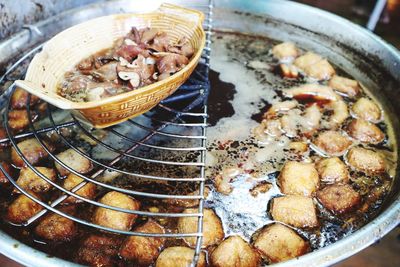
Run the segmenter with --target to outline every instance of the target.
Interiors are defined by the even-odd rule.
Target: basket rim
[[[79,27],[83,24],[93,21],[109,18],[134,17],[149,16],[147,15],[163,13],[160,9],[165,7],[179,9],[186,13],[195,13],[198,17],[198,21],[194,29],[200,31],[200,44],[197,50],[185,67],[164,80],[155,82],[149,85],[144,86],[134,90],[113,96],[108,97],[97,101],[79,102],[75,102],[63,97],[63,102],[68,104],[68,106],[56,103],[59,101],[47,101],[55,98],[50,95],[45,95],[48,96],[44,100],[57,107],[62,109],[69,110],[73,109],[77,110],[92,109],[109,104],[126,100],[138,95],[157,90],[161,90],[164,86],[175,81],[197,64],[200,59],[203,50],[205,46],[206,38],[202,24],[204,20],[204,14],[200,11],[186,8],[171,4],[164,3],[156,11],[145,13],[118,13],[99,17],[82,22],[66,29],[58,33],[43,46],[42,52],[46,50],[46,45],[52,41],[57,36],[64,34],[73,28]],[[24,79],[15,81],[16,86],[26,90],[35,95],[36,90],[32,90],[32,87],[39,87],[40,82],[29,81]],[[28,74],[32,65],[30,64],[27,71]],[[36,55],[35,56],[30,63],[34,62]],[[27,85],[28,82],[30,86]]]

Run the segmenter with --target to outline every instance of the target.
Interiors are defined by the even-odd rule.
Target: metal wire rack
[[[104,141],[92,134],[90,129],[79,121],[74,115],[70,114],[67,120],[59,123],[55,117],[58,109],[48,106],[46,111],[47,125],[39,127],[30,118],[29,129],[20,134],[14,134],[9,124],[9,112],[11,108],[11,97],[15,89],[15,84],[11,85],[3,96],[8,101],[4,111],[4,128],[8,136],[0,140],[0,144],[9,142],[28,167],[32,168],[33,172],[60,191],[60,196],[49,203],[42,201],[18,185],[13,177],[0,165],[0,169],[16,189],[45,208],[27,221],[24,226],[30,225],[49,211],[53,212],[84,225],[119,234],[143,236],[148,237],[167,237],[176,238],[193,237],[197,238],[194,257],[192,265],[196,265],[201,251],[205,172],[207,110],[206,102],[210,88],[208,77],[209,69],[213,2],[209,0],[206,5],[195,6],[206,13],[204,28],[206,32],[206,45],[200,63],[188,81],[178,89],[175,94],[161,102],[156,108],[136,119],[132,119],[124,123],[132,132],[141,131],[146,133],[136,139],[122,131],[119,125],[105,129],[108,135],[112,135],[126,145],[122,147],[117,147]],[[198,217],[197,233],[168,233],[160,234],[118,230],[102,226],[66,213],[56,209],[58,205],[71,196],[91,205],[133,214],[150,217]],[[112,190],[137,197],[161,199],[185,199],[198,200],[198,212],[190,214],[142,211],[124,209],[108,205],[80,196],[76,192],[89,182],[105,190]],[[69,191],[44,175],[28,161],[16,144],[28,137],[36,139],[54,162],[83,179],[84,180]],[[107,171],[110,171],[129,176],[154,181],[185,183],[196,183],[198,194],[192,195],[175,195],[141,191],[126,188],[104,182],[97,179]],[[67,149],[72,149],[92,162],[97,169],[89,176],[82,175],[60,160],[50,149],[42,137],[47,133],[55,134]],[[194,177],[162,176],[127,170],[117,166],[119,162],[129,160],[145,164],[151,164],[177,168],[193,168]],[[108,161],[96,159],[63,133],[63,129],[73,129],[80,131],[89,139],[95,142],[97,147],[113,153],[115,157]],[[0,83],[5,80],[14,81],[10,77],[13,72],[22,65],[28,62],[32,56],[41,50],[43,43],[27,53],[8,69],[0,79]],[[169,139],[184,140],[191,145],[182,146],[170,145]],[[183,160],[169,160],[162,157],[166,153],[172,153]],[[161,155],[160,158],[143,155],[140,150],[152,150],[151,155],[156,154]],[[190,162],[184,158],[188,153],[196,154]],[[27,106],[28,117],[31,118],[32,111],[28,103]],[[27,103],[31,102],[29,95]]]

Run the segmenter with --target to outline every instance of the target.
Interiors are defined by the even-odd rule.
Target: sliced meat
[[[11,165],[9,163],[5,162],[0,162],[0,163],[5,171],[6,171],[6,173],[10,175],[11,176],[12,176],[11,167]],[[8,178],[6,176],[3,172],[4,171],[0,171],[0,184],[8,184],[9,182]]]
[[[230,266],[241,267],[255,267],[259,266],[261,261],[260,256],[248,243],[239,236],[235,235],[236,236],[231,236],[226,239],[221,243],[218,246],[212,253],[210,259],[211,265],[217,267],[226,267]]]
[[[355,208],[361,201],[361,196],[348,184],[343,185],[335,184],[333,185],[329,185],[317,192],[317,197],[323,206],[329,210],[337,214],[340,214],[348,212]]]
[[[310,163],[304,163],[293,161],[287,161],[284,165],[278,178],[278,184],[280,185],[281,191],[285,194],[291,195],[295,195],[312,196],[317,189],[319,184],[319,179],[317,170],[315,168],[314,164]]]
[[[31,168],[23,167],[20,172],[19,176],[16,182],[20,187],[26,190],[35,192],[36,193],[41,193],[49,191],[52,187],[51,184],[46,181],[34,172]],[[48,179],[54,182],[56,179],[56,173],[53,168],[41,167],[35,167],[35,169]]]
[[[300,228],[310,228],[318,226],[318,222],[316,214],[316,209],[314,204],[312,198],[307,197],[303,196],[289,195],[291,196],[286,196],[274,198],[272,202],[271,209],[271,214],[274,220],[279,221],[292,226]]]
[[[87,199],[93,199],[96,194],[96,185],[92,183],[88,182],[74,193],[76,194],[83,197]],[[63,186],[65,189],[70,190],[77,186],[79,184],[84,181],[84,179],[72,173],[70,173],[64,181]],[[62,203],[79,203],[84,201],[72,196],[70,196]]]
[[[145,53],[144,48],[144,47],[137,45],[128,45],[124,44],[117,49],[115,53],[116,55],[121,57],[130,62],[140,54],[143,53]]]
[[[78,227],[76,222],[67,218],[56,213],[51,213],[43,218],[35,228],[35,234],[44,239],[53,241],[64,242],[70,241],[77,235],[78,231]],[[74,215],[75,211],[75,206],[68,206],[67,207],[63,207],[60,211],[70,215]]]
[[[293,230],[281,224],[276,223],[268,226],[261,230],[255,239],[254,245],[261,253],[263,257],[271,263],[276,263],[286,261],[298,257],[307,253],[310,249],[309,244]]]
[[[110,236],[92,235],[84,240],[82,244],[78,250],[76,257],[76,261],[81,264],[96,267],[110,267],[117,266],[117,259],[119,248],[122,242],[121,238],[117,236]]]
[[[274,46],[272,49],[272,53],[274,57],[282,61],[286,61],[291,60],[299,56],[299,51],[295,45],[296,44],[294,44],[290,42],[285,42]]]
[[[329,156],[339,156],[343,155],[346,151],[352,144],[351,140],[348,137],[337,131],[325,131],[321,133],[320,133],[314,141],[314,145],[323,153]]]
[[[224,233],[222,225],[220,218],[216,215],[214,211],[210,209],[204,209],[203,226],[203,240],[202,247],[207,247],[219,243],[224,237]],[[179,217],[177,228],[179,233],[194,233],[198,232],[197,226],[198,222],[198,217]],[[183,239],[190,246],[194,247],[196,244],[197,237],[187,237]],[[198,208],[190,208],[183,211],[184,214],[198,213]]]
[[[91,74],[96,80],[101,82],[108,81],[113,81],[117,79],[118,79],[117,72],[117,62],[115,61],[103,65],[99,68],[92,71]]]
[[[321,160],[316,163],[316,167],[321,180],[321,182],[330,184],[333,183],[347,183],[349,180],[349,173],[346,165],[337,157],[331,157],[333,158],[329,158],[323,159]]]
[[[66,150],[56,155],[57,158],[67,166],[71,168],[77,172],[83,174],[88,173],[93,167],[91,160],[90,160],[71,148],[71,149]],[[70,172],[70,171],[61,166],[59,163],[55,162],[55,166],[61,176],[65,176],[71,173]],[[79,148],[77,148],[81,151],[83,151],[83,149]]]
[[[35,165],[45,158],[47,158],[48,154],[44,148],[39,141],[35,138],[31,138],[18,143],[17,146],[20,150],[23,155],[28,161],[30,164]],[[18,155],[14,147],[11,150],[11,158],[14,165],[18,167],[21,167],[25,165],[25,163],[22,158]],[[54,146],[47,142],[45,142],[47,149],[52,152],[56,149],[55,148]]]
[[[93,223],[99,224],[99,225],[115,229],[127,231],[130,230],[136,219],[137,215],[135,214],[118,211],[100,207],[97,207],[93,215]],[[110,206],[130,210],[139,210],[140,206],[140,202],[129,196],[115,191],[111,191],[106,194],[101,198],[99,202]]]
[[[385,137],[384,133],[375,125],[374,124],[362,119],[353,119],[349,124],[347,127],[347,131],[349,135],[353,138],[358,140],[364,143],[368,143],[377,144],[383,141]]]
[[[336,91],[341,93],[348,97],[353,98],[357,96],[360,93],[361,89],[358,82],[355,80],[350,79],[336,75],[330,79],[328,85]]]
[[[35,122],[37,120],[38,116],[37,112],[31,111],[31,116],[29,120],[29,118],[27,110],[13,110],[8,113],[9,121],[8,119],[9,127],[12,129],[17,132],[18,132],[22,131],[28,127],[30,122],[29,121]]]
[[[14,109],[25,109],[27,105],[29,93],[26,91],[20,88],[16,88],[14,92],[11,97],[11,107]],[[31,95],[30,102],[30,106],[32,106],[36,104],[39,100],[39,97],[35,96],[36,95]]]
[[[16,224],[20,224],[24,223],[33,216],[37,213],[41,211],[43,208],[41,205],[32,200],[26,196],[22,194],[21,193],[8,207],[6,218],[9,221]],[[40,199],[38,195],[36,195],[32,192],[28,192],[31,193],[29,194],[34,196],[38,199]]]
[[[137,265],[144,265],[148,266],[154,263],[158,256],[160,251],[164,244],[166,238],[149,237],[133,236],[129,236],[125,241],[121,247],[120,252],[120,256],[125,259],[134,261]],[[145,224],[134,229],[135,232],[150,233],[159,233],[157,234],[166,233],[163,227],[153,220],[148,220]]]
[[[358,171],[364,172],[368,174],[377,174],[385,172],[386,168],[385,160],[381,155],[374,151],[360,147],[354,147],[350,149],[347,155],[347,161],[349,165]]]
[[[168,53],[164,55],[163,55],[160,60],[157,61],[157,67],[160,73],[159,80],[161,80],[168,77],[184,68],[189,62],[188,58],[182,55],[172,53]]]
[[[363,119],[374,123],[381,121],[382,117],[382,113],[381,110],[377,104],[376,104],[371,100],[367,98],[363,97],[358,100],[352,107],[352,111],[353,115],[357,118]]]
[[[189,40],[185,38],[181,38],[178,42],[177,44],[171,45],[169,46],[167,50],[170,52],[180,54],[188,58],[192,57],[195,51]]]
[[[146,27],[148,28],[141,29],[139,32],[140,36],[140,42],[147,44],[148,43],[152,41],[160,31],[156,28],[152,28]],[[137,39],[136,42],[138,42]]]
[[[157,259],[155,266],[158,267],[186,267],[191,265],[194,256],[195,250],[187,247],[179,246],[169,247],[163,250]],[[197,267],[206,267],[206,262],[205,253],[201,252],[198,260]]]
[[[154,37],[152,40],[147,41],[147,47],[158,52],[164,52],[168,50],[168,48],[171,44],[171,42],[172,40],[169,34],[165,32],[158,32]]]

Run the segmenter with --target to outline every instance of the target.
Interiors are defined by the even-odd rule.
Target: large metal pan
[[[400,106],[396,103],[400,98],[400,54],[396,49],[365,29],[337,16],[314,8],[288,1],[271,0],[267,1],[259,0],[248,1],[244,0],[220,0],[215,2],[214,17],[214,28],[261,34],[279,40],[289,40],[301,43],[303,47],[326,55],[333,62],[368,87],[383,104],[387,106],[388,115],[392,118],[400,117]],[[34,30],[25,30],[0,43],[0,66],[5,66],[10,62],[15,61],[18,54],[40,42],[43,38],[47,38],[67,27],[87,19],[107,14],[124,11],[129,12],[142,12],[156,9],[161,1],[143,1],[119,0],[98,3],[78,9],[67,11],[35,25],[45,36],[37,35]],[[331,245],[301,257],[275,266],[327,266],[344,259],[354,254],[378,240],[397,225],[400,221],[400,181],[398,176],[380,214],[371,222],[359,230],[345,238]],[[74,266],[74,264],[52,257],[29,247],[0,231],[0,252],[27,266]],[[395,120],[391,120],[395,129],[397,143],[399,143],[399,123]],[[169,1],[179,4],[184,4],[188,1]],[[190,5],[195,6],[197,1],[190,1]]]

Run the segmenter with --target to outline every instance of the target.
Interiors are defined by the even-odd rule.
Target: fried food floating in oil
[[[218,246],[212,253],[210,259],[212,266],[219,267],[233,266],[238,267],[256,267],[260,265],[261,259],[259,254],[244,240],[239,236],[230,236],[221,243]]]
[[[202,247],[207,247],[219,243],[224,237],[224,233],[221,221],[214,211],[210,209],[204,209],[203,226],[203,240]],[[197,229],[198,219],[195,215],[194,217],[179,217],[177,228],[179,233],[194,233],[198,231]],[[183,239],[190,246],[194,247],[196,244],[197,237],[187,237]],[[190,208],[183,211],[184,214],[198,213],[198,209]]]
[[[257,234],[254,242],[254,246],[260,251],[263,257],[271,263],[276,263],[281,262],[298,257],[307,253],[310,249],[309,244],[293,230],[288,227],[278,223],[271,225],[264,228]]]
[[[94,213],[93,218],[93,222],[102,226],[111,228],[119,230],[129,231],[137,218],[137,214],[128,213],[109,209],[101,207],[97,207]],[[99,202],[107,205],[124,209],[131,210],[139,210],[140,206],[140,202],[133,198],[120,192],[112,191],[106,194],[101,198]]]
[[[187,247],[179,246],[169,247],[163,250],[157,259],[155,266],[158,267],[186,267],[191,265],[194,256],[195,250]],[[205,253],[201,252],[198,260],[197,267],[206,267],[206,262]]]

